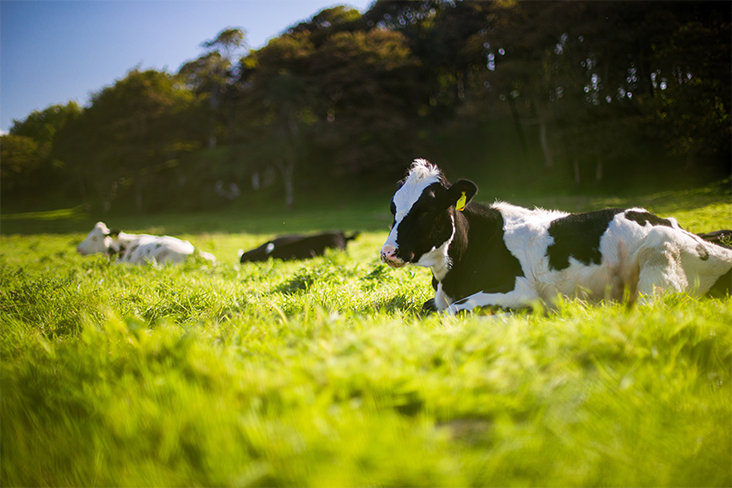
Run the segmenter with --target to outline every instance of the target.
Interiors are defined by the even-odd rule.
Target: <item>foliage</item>
[[[82,111],[76,102],[71,101],[64,105],[53,105],[42,111],[35,111],[22,121],[15,120],[9,135],[0,136],[1,153],[0,158],[2,162],[0,179],[4,201],[9,197],[18,199],[29,193],[42,193],[51,191],[57,186],[59,177],[63,178],[67,170],[63,161],[59,160],[53,152],[58,133],[70,122],[78,118]]]
[[[78,117],[82,111],[81,107],[74,101],[70,101],[65,105],[52,105],[42,111],[35,111],[22,121],[15,120],[10,134],[21,136],[29,137],[40,143],[47,143],[52,144],[59,130],[63,128],[69,121]]]
[[[0,158],[2,162],[1,177],[3,181],[3,190],[16,191],[19,186],[24,189],[31,186],[30,182],[44,162],[48,157],[49,149],[48,144],[40,143],[30,137],[15,135],[2,135],[0,139]]]
[[[189,132],[190,121],[195,118],[199,100],[191,92],[180,87],[173,76],[153,70],[141,71],[133,70],[123,79],[94,95],[92,105],[68,129],[71,143],[62,148],[68,156],[83,155],[83,159],[77,160],[85,179],[104,204],[104,210],[108,211],[120,190],[132,188],[136,209],[139,213],[143,208],[145,191],[157,174],[175,160],[177,153],[196,146],[195,136]]]
[[[642,185],[659,181],[710,181],[729,175],[732,70],[730,2],[525,2],[508,1],[378,0],[362,13],[344,6],[330,7],[291,27],[259,49],[248,51],[244,29],[228,27],[201,44],[203,55],[184,64],[176,74],[136,70],[93,96],[88,108],[55,106],[15,123],[12,132],[49,146],[56,170],[53,175],[74,206],[82,203],[108,210],[115,205],[149,212],[146,201],[158,194],[186,195],[184,199],[162,201],[162,205],[206,207],[210,184],[193,169],[179,164],[183,152],[199,149],[196,159],[217,162],[217,147],[246,154],[232,159],[226,172],[241,189],[269,168],[277,168],[276,186],[289,208],[312,187],[314,176],[382,185],[390,184],[415,157],[426,157],[442,165],[491,173],[498,187],[514,181],[517,173],[546,190],[555,184],[580,190],[625,187],[630,173]],[[191,191],[180,191],[193,180],[200,183]],[[11,161],[28,157],[5,154]],[[43,184],[44,196],[55,187]]]
[[[227,132],[229,144],[231,140],[231,135],[233,131],[233,103],[236,96],[234,85],[240,74],[238,60],[246,50],[245,32],[241,29],[233,28],[222,30],[213,40],[206,41],[201,45],[207,50],[204,54],[195,60],[187,62],[180,68],[178,75],[185,80],[187,87],[193,90],[198,94],[207,96],[209,103],[209,148],[216,147],[217,137],[220,121],[223,120],[222,111],[228,112],[227,118],[228,122]]]
[[[236,249],[255,247],[272,235],[274,223],[291,218],[291,212],[268,216],[264,234],[236,231],[234,220],[218,233],[189,233],[198,226],[192,217],[127,230],[178,235],[220,258],[215,266],[196,258],[179,267],[133,267],[112,265],[106,256],[81,257],[72,249],[86,233],[0,235],[0,375],[3,393],[0,397],[0,477],[7,486],[345,485],[432,486],[438,485],[553,486],[729,486],[732,480],[729,458],[732,448],[732,299],[700,299],[671,294],[654,303],[627,308],[618,304],[588,305],[580,301],[562,302],[556,310],[510,315],[422,316],[421,305],[431,294],[429,272],[419,268],[391,270],[379,262],[377,252],[387,230],[365,232],[344,251],[307,261],[237,264]],[[729,226],[730,204],[704,191],[647,196],[646,203],[660,214],[674,206],[699,209],[673,213],[681,224],[702,232]],[[367,206],[345,213],[332,212],[338,222],[306,219],[302,230],[367,222],[373,212]],[[204,221],[226,220],[226,215],[205,215]]]

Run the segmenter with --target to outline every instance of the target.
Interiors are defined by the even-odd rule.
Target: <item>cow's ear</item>
[[[450,187],[447,192],[447,202],[448,206],[455,206],[457,210],[462,211],[467,203],[471,201],[478,189],[475,183],[469,180],[462,179],[459,180]]]
[[[121,231],[119,229],[113,228],[114,229],[110,229],[108,236],[115,238],[119,235]]]

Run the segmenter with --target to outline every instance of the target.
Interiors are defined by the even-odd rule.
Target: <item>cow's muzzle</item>
[[[390,267],[397,268],[404,266],[406,262],[397,256],[397,249],[393,246],[389,245],[385,245],[381,251],[381,260]]]

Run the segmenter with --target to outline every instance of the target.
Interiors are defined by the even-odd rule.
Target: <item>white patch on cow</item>
[[[425,189],[429,186],[440,181],[441,172],[437,167],[422,159],[416,159],[411,166],[407,177],[402,187],[394,194],[393,201],[396,208],[395,221],[384,246],[392,246],[397,249],[397,241],[399,225],[422,195]]]
[[[179,263],[185,260],[188,255],[193,254],[195,248],[190,242],[167,236],[161,236],[141,235],[126,248],[121,258],[123,262],[135,264],[141,264],[153,261],[161,265],[166,262]]]
[[[266,254],[270,254],[274,251],[275,247],[275,245],[271,242],[269,243],[268,243],[265,249]]]
[[[448,296],[444,292],[442,283],[438,283],[434,299],[435,305],[438,311],[443,311],[451,304],[453,300]]]

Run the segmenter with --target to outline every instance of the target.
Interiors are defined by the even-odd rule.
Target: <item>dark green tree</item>
[[[163,170],[169,162],[174,160],[177,153],[195,147],[195,140],[187,129],[191,126],[186,121],[195,110],[198,98],[171,75],[153,70],[142,71],[132,70],[127,76],[92,96],[91,105],[67,135],[68,139],[63,148],[68,157],[75,153],[79,155],[85,179],[96,192],[102,202],[105,212],[109,210],[112,202],[121,190],[132,189],[137,212],[143,211],[145,190],[154,179],[155,174]]]
[[[58,134],[63,128],[81,115],[82,110],[76,102],[71,101],[64,105],[52,105],[41,111],[35,111],[22,121],[14,120],[9,135],[4,138],[2,164],[3,176],[1,182],[5,197],[16,196],[20,193],[50,194],[62,189],[71,178],[67,162],[57,156],[54,150],[58,138]]]
[[[65,105],[52,105],[41,111],[34,111],[23,121],[14,120],[13,125],[10,130],[10,134],[29,137],[40,143],[48,143],[53,144],[57,132],[63,128],[68,121],[76,118],[82,113],[82,108],[74,101],[70,101]]]
[[[209,104],[209,124],[208,145],[211,149],[216,147],[217,141],[217,133],[221,132],[219,124],[225,117],[226,123],[221,127],[226,127],[226,133],[230,142],[233,131],[234,106],[236,83],[239,77],[240,59],[247,51],[244,30],[237,28],[229,28],[220,32],[214,39],[206,41],[200,45],[207,51],[198,58],[183,64],[178,73],[186,83],[188,87],[197,93],[207,95]]]
[[[2,185],[3,196],[7,197],[6,193],[16,196],[18,192],[38,190],[36,179],[39,170],[49,158],[50,144],[37,141],[29,137],[19,135],[9,134],[0,136],[0,174]]]
[[[730,40],[732,33],[730,26],[730,4],[726,2],[709,5],[685,6],[689,11],[679,19],[673,32],[664,41],[653,44],[650,59],[652,70],[650,77],[653,91],[644,100],[651,121],[663,130],[668,150],[673,154],[684,157],[686,170],[698,169],[699,163],[708,158],[716,162],[716,168],[725,174],[730,174],[731,105],[730,100],[732,92],[732,54]]]

